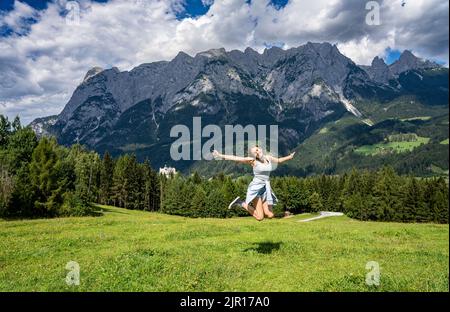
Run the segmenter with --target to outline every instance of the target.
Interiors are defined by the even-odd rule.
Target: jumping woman
[[[270,172],[274,170],[272,163],[276,163],[280,164],[294,158],[295,152],[290,154],[289,156],[278,158],[268,155],[264,155],[263,151],[259,146],[255,146],[250,149],[250,152],[253,157],[242,157],[231,155],[225,155],[221,154],[215,150],[213,153],[213,157],[251,165],[253,168],[254,177],[248,187],[245,201],[238,197],[230,203],[228,208],[230,209],[234,206],[238,206],[243,208],[258,221],[262,221],[266,215],[270,219],[274,217],[272,206],[277,203],[277,199],[272,190],[269,179],[270,175]]]

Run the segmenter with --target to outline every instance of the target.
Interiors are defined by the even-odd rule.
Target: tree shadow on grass
[[[244,252],[252,251],[256,251],[257,253],[264,254],[270,254],[274,251],[275,251],[279,250],[282,243],[283,242],[271,242],[265,241],[267,242],[262,242],[254,243],[256,244],[252,247],[245,249]]]
[[[109,213],[120,214],[126,214],[126,215],[130,214],[130,213],[115,209],[111,209],[106,207],[102,207],[96,206],[96,207],[95,211],[101,215],[104,215],[105,212]]]

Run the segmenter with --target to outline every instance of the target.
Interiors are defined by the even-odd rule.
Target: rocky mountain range
[[[109,151],[114,155],[132,151],[141,159],[149,157],[156,166],[171,162],[169,152],[170,143],[175,139],[169,137],[170,128],[175,124],[191,125],[193,116],[202,116],[205,124],[212,123],[222,126],[226,124],[279,124],[281,151],[295,147],[325,122],[338,119],[345,114],[353,114],[371,126],[370,116],[365,116],[358,108],[358,101],[384,101],[391,100],[406,94],[429,99],[429,91],[435,97],[430,104],[445,104],[449,90],[423,80],[423,73],[446,70],[445,74],[448,78],[448,70],[435,63],[418,58],[409,51],[404,51],[396,62],[388,66],[382,58],[376,57],[370,66],[359,66],[341,53],[335,45],[310,42],[299,47],[286,50],[275,47],[266,50],[261,54],[248,47],[245,51],[216,49],[199,53],[193,57],[181,51],[173,60],[142,64],[129,71],[121,71],[117,68],[105,69],[95,67],[88,71],[82,83],[77,88],[59,116],[36,120],[30,125],[41,135],[50,134],[56,136],[60,143],[67,145],[80,143],[100,152]]]

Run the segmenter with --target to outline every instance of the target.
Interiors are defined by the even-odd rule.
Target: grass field
[[[449,255],[449,225],[360,222],[343,216],[302,223],[296,221],[311,215],[296,216],[292,218],[257,221],[250,218],[216,219],[189,219],[175,216],[105,207],[104,216],[96,217],[19,221],[0,221],[0,291],[7,291],[448,291]],[[381,269],[380,286],[367,286],[365,282],[367,261],[377,261]],[[80,286],[69,286],[65,284],[66,264],[71,260],[80,264]]]
[[[396,142],[397,141],[383,143],[379,143],[371,145],[366,145],[358,147],[355,152],[366,155],[376,155],[381,154],[392,151],[399,153],[410,151],[419,146],[423,144],[427,144],[430,139],[423,137],[417,137],[417,141],[407,142],[408,141]]]

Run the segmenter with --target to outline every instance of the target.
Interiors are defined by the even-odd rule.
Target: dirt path
[[[322,211],[319,216],[314,217],[297,221],[298,222],[307,222],[323,218],[337,216],[343,216],[344,214],[340,212],[332,212]]]

